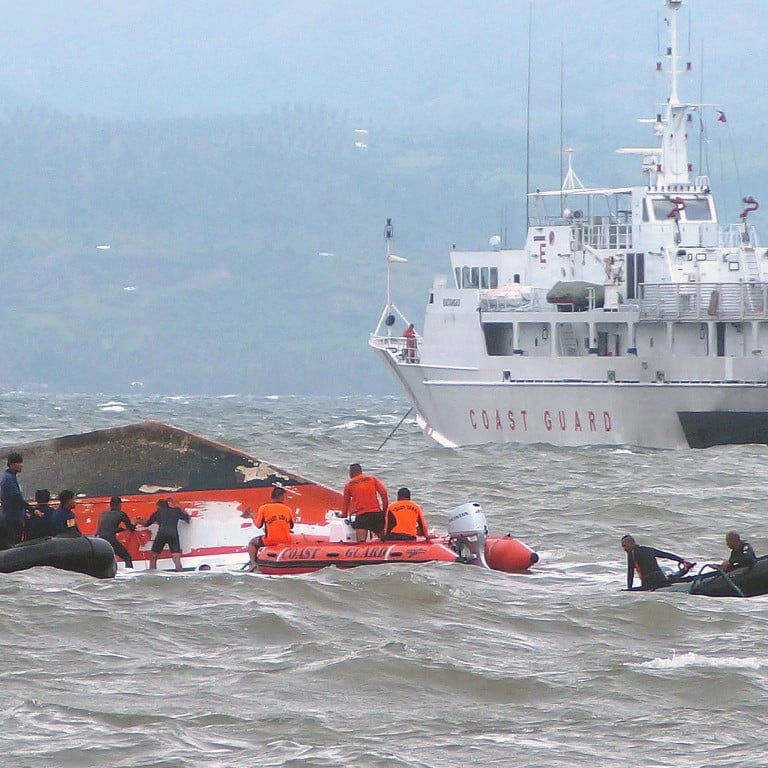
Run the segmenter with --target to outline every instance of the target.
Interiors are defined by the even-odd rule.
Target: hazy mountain
[[[397,252],[410,259],[393,274],[397,304],[419,324],[434,271],[446,272],[449,246],[481,247],[506,224],[512,246],[523,237],[529,20],[531,25],[531,186],[559,184],[562,147],[574,146],[576,170],[587,185],[639,182],[637,159],[613,155],[616,146],[647,144],[650,136],[634,118],[655,114],[665,86],[653,67],[663,41],[664,7],[654,0],[571,3],[564,0],[453,2],[256,2],[252,1],[71,2],[3,3],[0,140],[0,254],[4,263],[0,317],[6,330],[0,384],[122,392],[136,379],[155,391],[331,393],[392,390],[392,384],[367,351],[366,341],[384,302],[383,226],[387,216],[395,220]],[[683,97],[706,100],[727,112],[729,122],[717,124],[712,106],[705,111],[707,131],[700,164],[695,136],[691,161],[725,184],[720,200],[722,217],[736,219],[744,193],[768,202],[765,177],[766,107],[762,97],[763,37],[768,8],[757,0],[735,4],[693,2],[693,20],[682,28],[695,70],[683,84]]]

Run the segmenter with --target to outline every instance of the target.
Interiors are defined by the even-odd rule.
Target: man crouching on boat
[[[253,516],[253,522],[256,528],[264,528],[265,532],[263,536],[256,536],[250,540],[248,546],[249,558],[248,571],[253,572],[257,566],[256,556],[258,551],[262,546],[279,545],[287,545],[291,543],[291,532],[294,528],[295,520],[294,512],[284,502],[286,492],[283,487],[276,486],[271,491],[271,502],[261,505]]]
[[[681,576],[696,564],[682,558],[675,554],[659,550],[652,547],[638,545],[632,535],[624,535],[621,540],[621,546],[627,554],[627,590],[633,589],[634,576],[636,571],[641,580],[641,590],[654,590],[668,585],[672,582],[662,570],[658,563],[656,558],[668,559],[678,562],[681,566]]]

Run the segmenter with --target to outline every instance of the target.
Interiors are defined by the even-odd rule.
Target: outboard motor
[[[468,502],[457,507],[448,513],[448,531],[450,544],[463,562],[488,567],[485,556],[486,537],[488,532],[486,519],[480,504],[475,502]]]

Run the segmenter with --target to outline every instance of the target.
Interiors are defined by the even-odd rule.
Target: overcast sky
[[[215,0],[29,0],[25,2],[0,0],[0,96],[7,105],[39,105],[100,116],[133,118],[256,113],[277,104],[310,103],[348,112],[353,119],[382,115],[457,123],[473,119],[508,121],[519,116],[525,94],[529,8],[533,5],[533,101],[558,104],[562,47],[567,102],[578,103],[582,87],[591,106],[601,93],[620,92],[623,102],[654,98],[653,64],[665,9],[661,0],[374,0]],[[737,116],[765,119],[766,37],[768,30],[767,0],[690,0],[681,17],[684,49],[692,39],[691,55],[696,69],[689,98],[698,99],[701,55],[704,51],[705,94]]]

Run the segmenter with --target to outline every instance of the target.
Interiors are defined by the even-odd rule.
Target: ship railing
[[[746,231],[747,238],[745,242],[745,230],[743,224],[730,223],[725,225],[720,226],[718,230],[718,245],[722,248],[737,248],[745,246],[756,248],[760,248],[759,237],[756,229],[753,225],[748,225]]]
[[[645,284],[640,287],[640,318],[644,320],[721,320],[768,319],[768,283],[678,283],[676,284]]]
[[[420,360],[420,352],[419,348],[421,340],[420,337],[413,338],[386,336],[371,334],[370,340],[370,344],[376,348],[387,352],[400,362],[409,363],[418,363]]]

